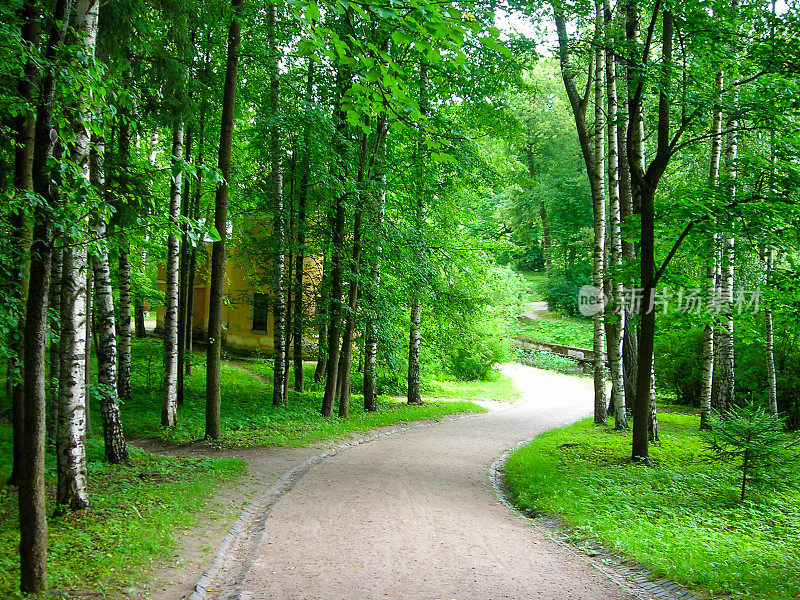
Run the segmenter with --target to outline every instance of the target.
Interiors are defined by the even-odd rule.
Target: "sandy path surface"
[[[250,526],[259,530],[253,541],[226,559],[226,570],[238,573],[225,583],[213,581],[206,597],[245,600],[284,600],[459,599],[620,600],[634,598],[574,554],[533,529],[527,520],[514,514],[495,497],[488,474],[491,465],[505,449],[548,429],[564,425],[590,414],[592,406],[591,382],[518,365],[503,367],[525,394],[514,405],[490,403],[490,413],[400,431],[347,449],[311,466],[273,503],[265,516]]]

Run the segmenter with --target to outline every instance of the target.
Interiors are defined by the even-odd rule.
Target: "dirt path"
[[[256,600],[277,599],[369,600],[379,598],[419,600],[454,599],[630,600],[633,596],[591,567],[587,562],[534,529],[527,520],[511,512],[496,498],[488,474],[492,464],[504,450],[545,430],[563,425],[591,413],[591,382],[518,365],[503,367],[525,394],[515,405],[487,403],[490,413],[428,425],[413,426],[322,456],[310,457],[251,503],[250,513],[240,519],[218,555],[211,577],[203,579],[194,599]]]

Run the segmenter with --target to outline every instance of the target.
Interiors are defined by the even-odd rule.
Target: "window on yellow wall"
[[[267,331],[268,327],[268,319],[270,311],[270,299],[267,294],[257,293],[253,295],[253,313],[252,330],[261,331]]]

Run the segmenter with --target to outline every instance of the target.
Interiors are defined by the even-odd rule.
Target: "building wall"
[[[274,333],[273,316],[270,309],[265,329],[254,329],[254,294],[270,295],[269,306],[272,307],[271,286],[265,282],[267,270],[262,266],[255,268],[251,257],[232,248],[226,263],[225,302],[223,309],[223,343],[226,348],[249,354],[272,354]],[[198,254],[198,260],[192,322],[194,335],[202,338],[207,335],[208,312],[210,296],[209,276],[211,245],[206,245],[203,252]],[[304,301],[306,320],[314,316],[314,301],[321,276],[321,260],[316,257],[307,257],[304,262],[305,268]],[[313,358],[317,345],[317,338],[307,332],[303,342],[304,356]],[[163,292],[165,288],[165,267],[159,267],[155,288]],[[163,331],[164,306],[157,308],[157,329]]]

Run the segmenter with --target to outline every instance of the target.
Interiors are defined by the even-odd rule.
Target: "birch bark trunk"
[[[270,105],[274,116],[273,123],[270,127],[270,158],[269,193],[273,201],[273,230],[274,242],[273,265],[273,342],[274,364],[273,393],[272,404],[276,406],[286,405],[283,393],[285,367],[284,363],[285,343],[285,303],[284,282],[285,260],[285,220],[282,187],[282,157],[280,129],[276,117],[280,111],[280,101],[281,85],[279,71],[280,52],[277,39],[277,5],[273,2],[268,7],[268,42],[270,50],[269,66],[270,82]]]
[[[99,215],[95,215],[92,224],[95,237],[101,240],[97,255],[93,258],[93,264],[95,295],[95,313],[97,317],[97,355],[99,392],[104,440],[105,459],[113,464],[128,460],[127,446],[124,436],[117,394],[117,367],[116,328],[114,311],[113,290],[111,282],[109,258],[105,240],[107,225]],[[100,194],[104,194],[105,178],[103,159],[104,146],[99,142],[92,151],[91,157],[92,161],[91,167],[93,184]]]
[[[169,229],[167,240],[167,252],[165,282],[164,343],[164,377],[162,395],[162,408],[161,425],[167,427],[173,427],[177,422],[177,372],[179,367],[177,354],[178,328],[179,245],[177,234],[180,213],[182,172],[179,166],[183,156],[184,124],[182,117],[176,117],[173,126],[172,159],[172,175],[170,188]]]
[[[712,401],[715,347],[715,333],[712,324],[708,324],[704,328],[703,339],[700,405],[700,429],[710,429],[709,421]],[[709,172],[709,188],[713,190],[718,186],[722,141],[721,135],[722,121],[721,108],[716,107],[712,118]],[[718,243],[718,236],[715,232],[710,234],[711,254],[707,264],[706,276],[711,290],[716,290],[717,256],[716,250]],[[715,79],[714,90],[718,98],[721,94],[723,83],[723,74],[720,70]]]
[[[421,339],[422,303],[419,293],[415,292],[411,299],[407,382],[407,403],[415,405],[422,404],[420,381],[420,359]],[[424,221],[427,197],[424,184],[425,176],[423,164],[425,159],[423,142],[421,141],[417,145],[416,161],[420,171],[417,195],[417,219],[419,230],[418,234],[422,240],[424,230]],[[429,80],[428,75],[428,66],[425,60],[420,60],[420,113],[424,119],[430,111],[428,95]]]
[[[64,250],[61,316],[62,323],[61,346],[61,382],[59,388],[59,430],[57,438],[57,474],[56,513],[89,507],[86,462],[87,393],[86,382],[86,366],[88,301],[87,294],[87,251],[81,240],[71,240],[73,246]],[[90,135],[87,123],[90,116],[87,97],[78,98],[77,115],[74,125],[75,140],[71,152],[71,159],[78,167],[80,176],[88,184],[90,180]],[[96,42],[99,0],[77,0],[71,23],[76,33],[76,43],[81,43],[87,56],[93,56]]]
[[[608,235],[609,245],[608,252],[610,271],[606,276],[612,299],[621,299],[623,292],[623,283],[620,276],[622,264],[622,243],[620,223],[621,217],[620,201],[618,139],[618,116],[615,53],[615,40],[616,36],[613,25],[613,14],[609,0],[603,0],[604,23],[606,91],[607,113],[608,181],[608,192],[609,214]],[[615,420],[615,429],[627,429],[622,358],[622,332],[624,328],[624,311],[620,311],[615,320],[606,323],[608,358],[611,375],[611,405]]]

